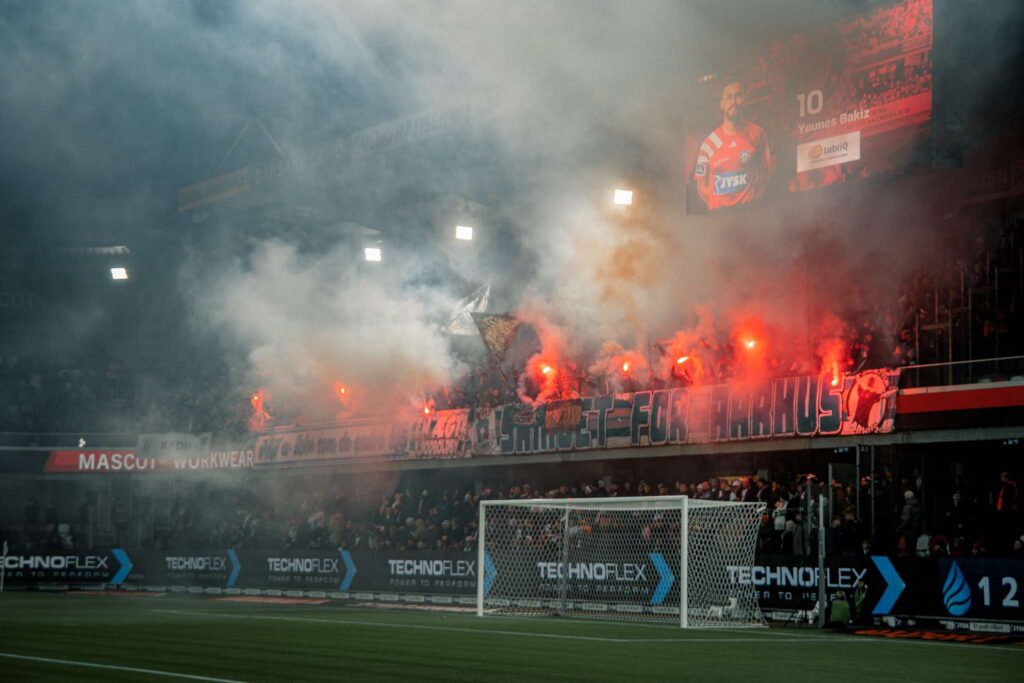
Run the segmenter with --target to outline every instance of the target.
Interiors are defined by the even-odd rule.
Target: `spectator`
[[[826,531],[826,541],[825,548],[826,556],[833,557],[839,554],[842,543],[841,537],[843,532],[842,525],[842,519],[837,515],[832,517],[830,526]]]
[[[845,591],[839,590],[831,604],[828,622],[829,627],[839,629],[844,629],[851,623],[852,619],[851,606],[847,598]]]
[[[24,526],[26,535],[31,535],[37,533],[39,528],[40,514],[39,506],[35,498],[32,498],[25,508],[24,513]]]
[[[965,502],[961,493],[957,491],[952,495],[950,508],[943,514],[942,530],[949,537],[969,538],[973,536],[975,527],[973,513]]]
[[[869,591],[867,582],[862,579],[857,582],[854,590],[853,599],[853,615],[854,623],[861,625],[865,625],[869,623],[870,618],[868,596]]]
[[[1017,520],[1019,510],[1018,489],[1016,481],[1011,477],[1009,472],[1005,471],[1000,473],[1000,487],[996,497],[996,518],[995,531],[997,535],[997,541],[1000,546],[1009,546],[1012,535],[1016,530]]]
[[[917,539],[921,532],[921,514],[920,503],[912,490],[908,489],[904,494],[905,501],[901,515],[901,521],[897,530],[900,534],[901,544],[901,554],[909,554],[914,552]]]

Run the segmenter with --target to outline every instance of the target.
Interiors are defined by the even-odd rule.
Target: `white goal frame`
[[[751,591],[746,603],[753,606],[752,617],[744,622],[721,624],[708,623],[690,618],[690,538],[691,514],[696,510],[732,508],[741,520],[750,519],[750,527],[741,531],[745,534],[744,545],[749,539],[749,547],[736,547],[735,563],[750,566],[754,564],[758,520],[767,507],[764,503],[747,503],[701,500],[683,496],[652,496],[648,497],[620,497],[598,498],[493,500],[480,501],[478,525],[476,615],[482,617],[487,614],[485,588],[488,572],[492,570],[487,551],[488,511],[497,508],[530,508],[534,510],[620,511],[631,512],[669,510],[680,513],[678,582],[679,600],[679,628],[745,627],[766,626],[765,621],[758,605],[755,586],[737,587],[736,591]],[[563,558],[568,556],[568,532],[561,536]],[[563,602],[566,579],[560,578]],[[569,515],[564,514],[566,528],[567,532]]]

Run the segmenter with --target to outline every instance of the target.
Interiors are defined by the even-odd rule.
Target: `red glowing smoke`
[[[576,363],[566,354],[566,343],[564,333],[544,316],[532,310],[520,312],[520,317],[531,325],[536,332],[542,348],[527,361],[525,371],[520,376],[518,386],[518,396],[523,403],[532,404],[552,400],[579,397],[579,380]]]
[[[624,348],[617,343],[609,342],[602,346],[598,359],[588,369],[588,380],[599,393],[611,393],[627,390],[636,390],[645,386],[649,383],[651,375],[646,358],[638,351]]]

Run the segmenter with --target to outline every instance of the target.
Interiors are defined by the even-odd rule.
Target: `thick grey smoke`
[[[259,245],[245,262],[235,262],[200,283],[207,294],[195,294],[200,324],[223,332],[247,350],[252,382],[266,388],[273,404],[299,407],[307,418],[331,419],[350,401],[366,395],[387,399],[386,405],[400,405],[415,395],[415,388],[438,386],[451,376],[453,367],[436,321],[453,302],[395,281],[393,273],[383,275],[372,266],[360,267],[345,248],[318,255],[302,255],[285,243],[270,241]],[[346,387],[346,396],[338,397],[338,386]],[[391,268],[401,268],[402,263],[389,263]]]
[[[705,94],[694,87],[700,73],[754,55],[767,37],[834,20],[851,10],[845,3],[651,2],[397,2],[306,0],[119,2],[118,4],[25,2],[0,9],[0,69],[5,87],[0,123],[4,131],[5,185],[15,207],[33,206],[31,226],[67,242],[138,241],[183,263],[171,283],[182,291],[188,334],[213,335],[244,363],[234,371],[243,395],[258,386],[306,405],[304,412],[326,416],[334,383],[344,381],[403,405],[461,369],[439,330],[457,299],[488,279],[494,283],[492,311],[522,308],[564,330],[567,354],[598,354],[607,341],[645,354],[651,343],[684,328],[729,327],[750,314],[812,352],[811,323],[831,314],[843,318],[893,295],[908,272],[930,261],[943,207],[929,196],[896,197],[861,188],[844,191],[840,204],[859,207],[856,216],[836,214],[837,192],[803,194],[764,210],[727,218],[687,217],[683,207],[684,133]],[[396,149],[328,163],[282,182],[289,216],[266,211],[174,213],[173,190],[246,164],[289,159],[346,142],[356,132],[406,115],[469,105],[473,125]],[[447,243],[446,214],[418,196],[434,192],[478,201],[478,242],[468,254]],[[970,113],[1004,63],[1016,34],[994,39],[960,100]],[[360,262],[366,234],[338,228],[354,222],[379,231],[386,257],[378,269]],[[619,184],[636,189],[637,204],[626,212],[609,206],[610,192]],[[243,124],[258,120],[231,155],[228,150]],[[1003,7],[994,22],[1009,23],[1019,14]]]

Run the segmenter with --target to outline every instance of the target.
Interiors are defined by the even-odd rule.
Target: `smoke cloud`
[[[729,61],[741,63],[772,36],[840,18],[850,9],[838,3],[617,2],[438,3],[305,0],[137,2],[108,5],[37,2],[8,5],[0,13],[0,70],[6,87],[0,114],[7,160],[0,185],[19,224],[61,242],[125,241],[172,273],[147,295],[146,306],[182,311],[164,352],[216,338],[215,352],[241,361],[231,372],[241,398],[261,387],[270,406],[287,404],[309,419],[329,419],[377,396],[377,405],[416,406],[430,390],[455,378],[484,351],[478,342],[469,351],[439,333],[458,300],[487,279],[493,281],[492,311],[514,310],[537,325],[548,361],[615,369],[628,354],[635,370],[667,377],[678,354],[692,353],[702,338],[730,341],[747,332],[785,343],[815,371],[816,359],[840,357],[832,342],[855,334],[858,315],[894,298],[910,273],[940,257],[943,205],[935,190],[895,197],[861,185],[794,195],[756,212],[726,217],[686,216],[684,206],[685,133],[706,94],[695,87],[699,75]],[[281,210],[258,208],[272,184],[252,190],[251,207],[175,213],[173,190],[251,164],[298,158],[314,150],[347,145],[356,132],[405,116],[463,106],[473,110],[472,124],[412,143],[304,170],[279,184]],[[968,112],[1011,53],[1012,35],[985,53],[975,81],[959,95]],[[459,253],[448,233],[453,197],[472,201],[478,240]],[[635,206],[619,210],[608,201],[617,185],[635,190]],[[386,255],[382,264],[362,263],[362,247],[379,241]],[[665,358],[650,350],[657,341],[671,341]],[[352,390],[348,399],[338,399],[338,383]]]

